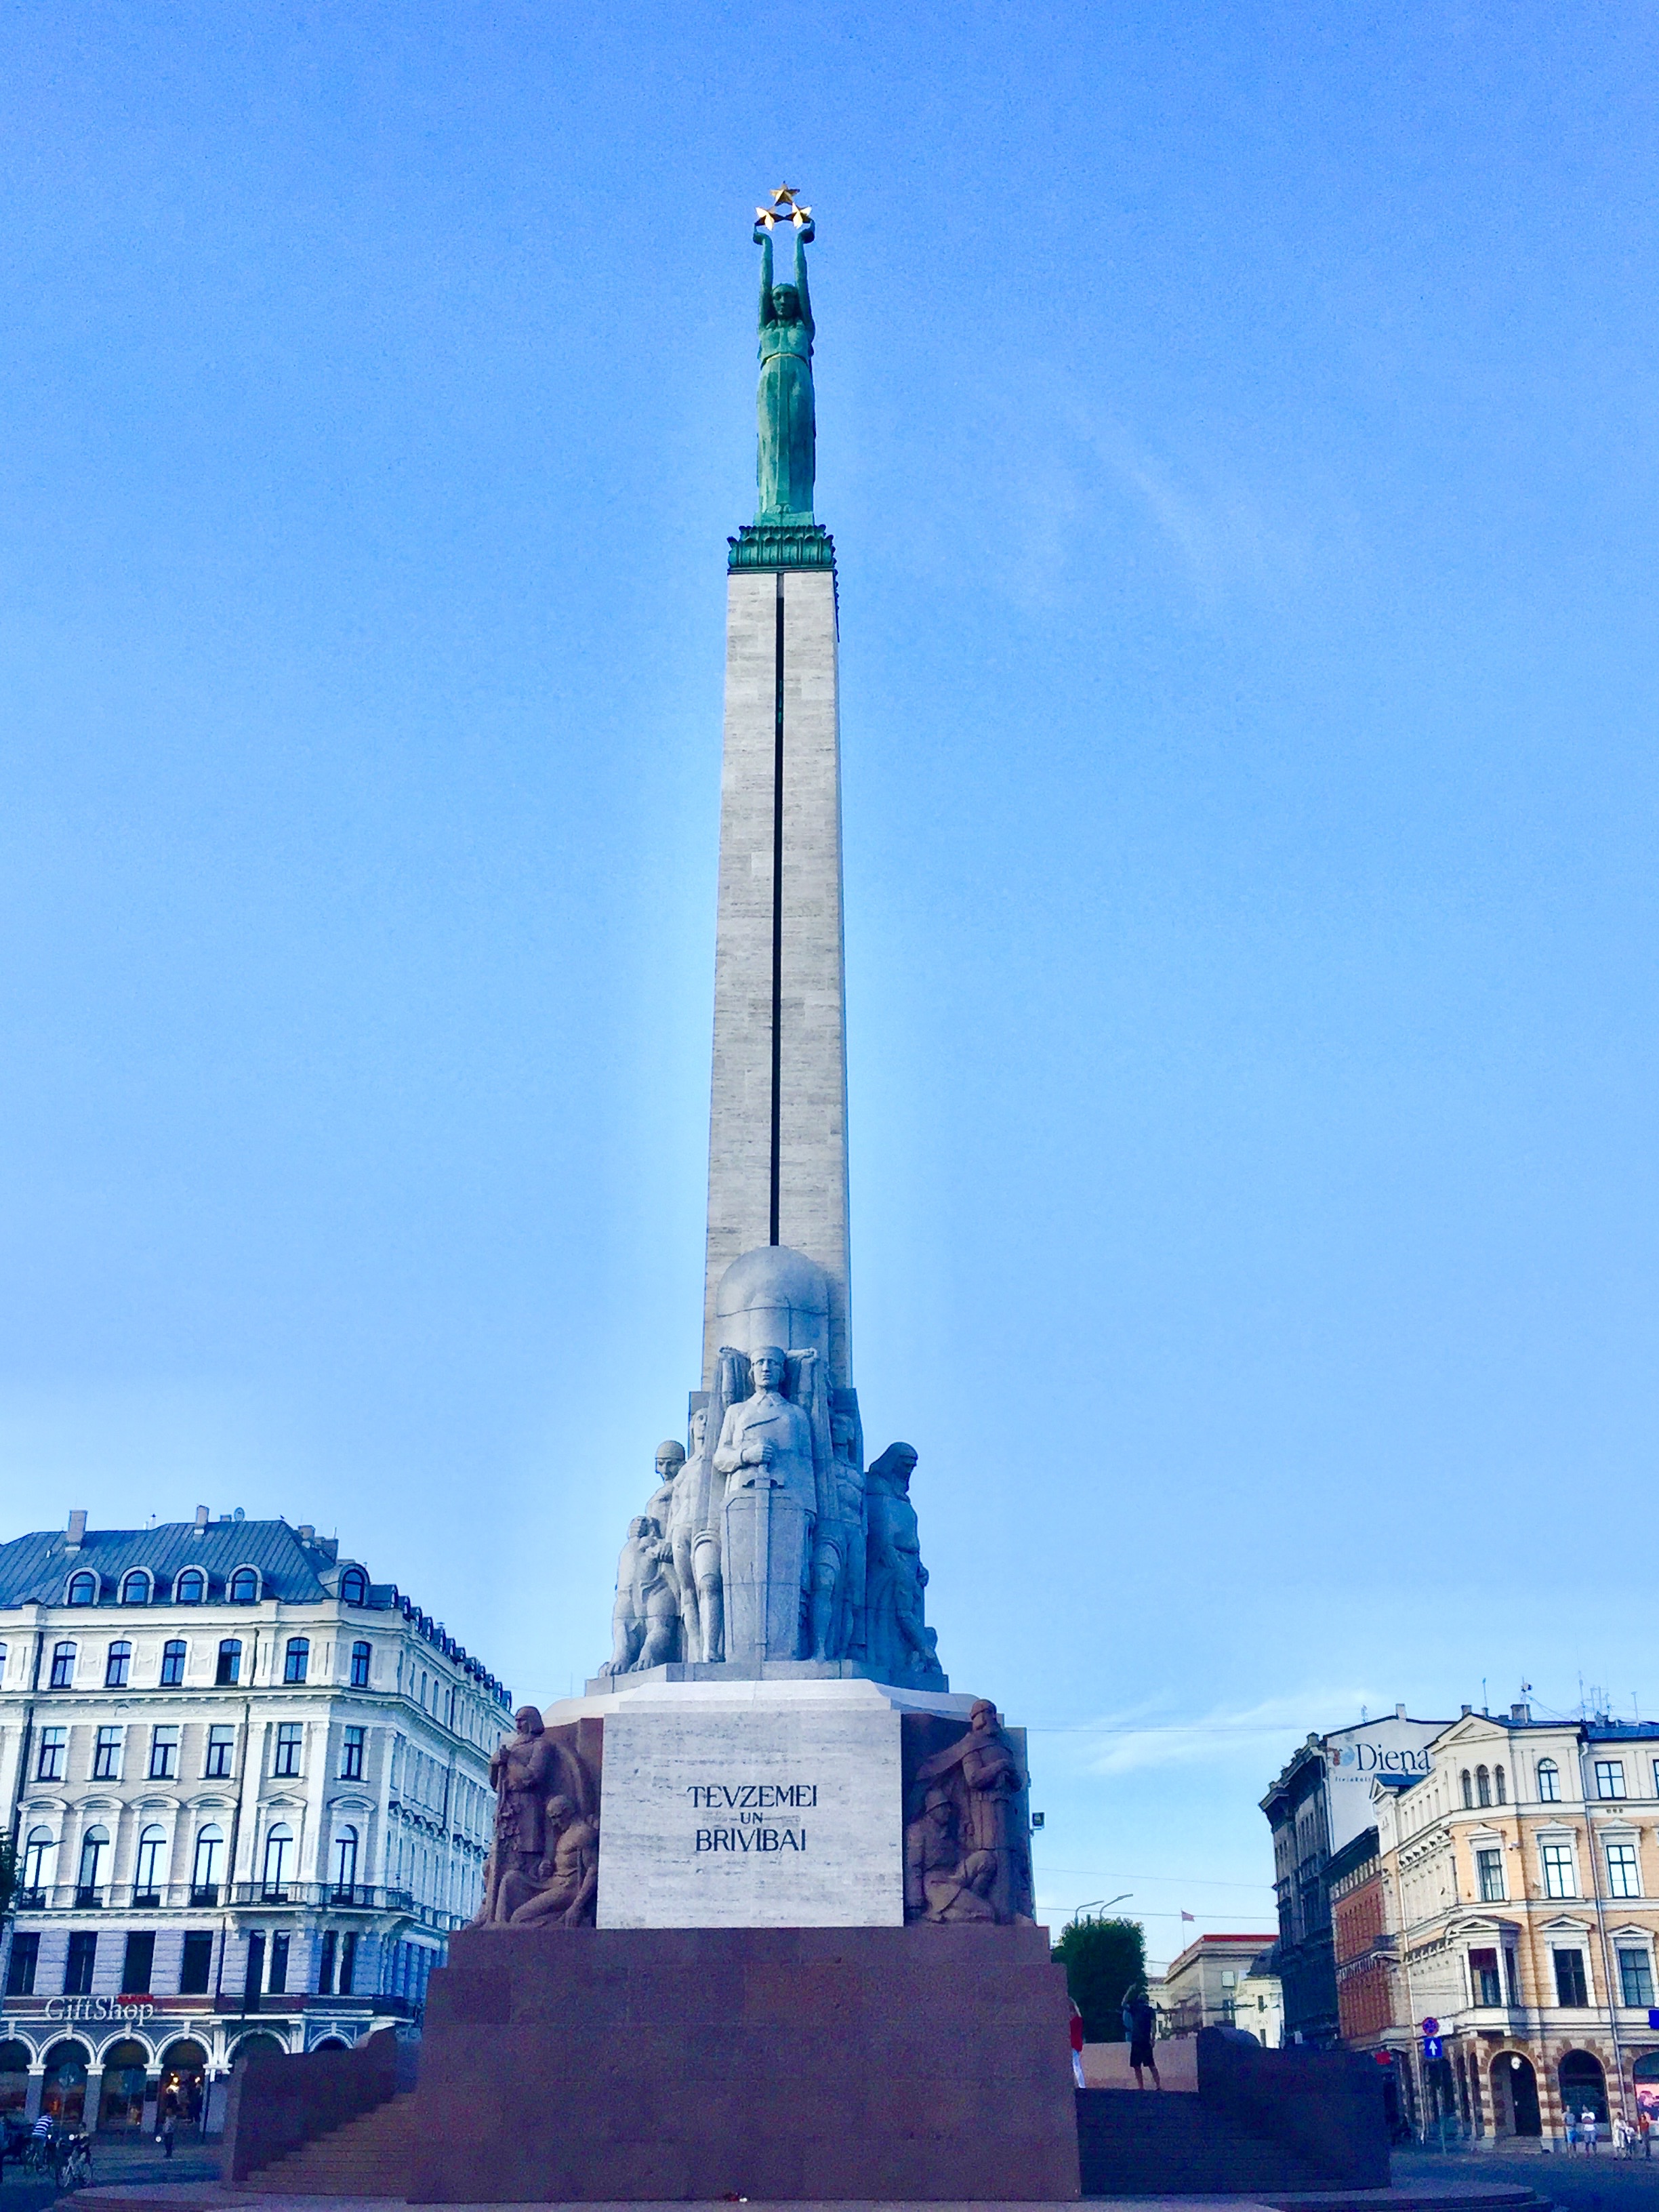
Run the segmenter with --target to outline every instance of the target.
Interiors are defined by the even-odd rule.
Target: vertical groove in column
[[[781,1004],[783,924],[785,591],[783,570],[776,573],[775,668],[775,730],[772,926],[770,1182],[769,1242],[775,1247],[780,1243],[781,1085]]]

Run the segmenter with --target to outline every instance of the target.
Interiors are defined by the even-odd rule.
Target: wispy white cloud
[[[1076,1773],[1119,1775],[1154,1768],[1234,1762],[1265,1774],[1267,1762],[1286,1758],[1317,1722],[1333,1727],[1358,1718],[1363,1710],[1373,1715],[1390,1709],[1375,1691],[1329,1686],[1288,1692],[1243,1705],[1218,1705],[1197,1716],[1169,1717],[1151,1699],[1065,1729],[1032,1730],[1042,1738],[1044,1763],[1068,1765]]]

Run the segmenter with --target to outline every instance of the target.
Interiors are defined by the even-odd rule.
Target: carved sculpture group
[[[569,1928],[594,1925],[598,1884],[598,1788],[583,1760],[545,1731],[540,1711],[526,1705],[515,1713],[515,1732],[490,1759],[490,1779],[497,1797],[493,1845],[486,1865],[483,1897],[473,1925],[508,1924]]]
[[[918,1455],[908,1444],[894,1443],[866,1470],[855,1401],[833,1406],[818,1353],[761,1346],[751,1355],[723,1347],[714,1390],[690,1418],[690,1454],[672,1439],[657,1449],[657,1486],[642,1514],[630,1522],[618,1567],[611,1656],[601,1672],[614,1677],[674,1661],[845,1659],[865,1662],[885,1682],[942,1686],[934,1632],[927,1626],[918,1522],[908,1491]]]
[[[1027,1778],[990,1702],[980,1699],[972,1708],[967,1734],[921,1764],[916,1774],[903,1840],[906,1921],[1006,1923],[1031,1920],[1035,1911],[1027,1817],[1023,1806]]]

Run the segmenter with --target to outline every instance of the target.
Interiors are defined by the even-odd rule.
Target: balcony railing
[[[230,1884],[171,1883],[160,1886],[59,1884],[18,1892],[15,1906],[21,1912],[204,1910],[241,1908],[331,1910],[398,1913],[439,1933],[465,1925],[465,1917],[416,1900],[407,1889],[362,1884],[246,1881]]]

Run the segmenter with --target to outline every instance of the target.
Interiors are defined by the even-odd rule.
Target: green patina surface
[[[729,569],[836,569],[833,539],[813,519],[816,447],[815,398],[811,360],[815,333],[807,277],[805,247],[815,234],[806,210],[794,223],[794,283],[774,283],[772,230],[757,222],[754,235],[762,248],[759,308],[760,374],[757,394],[757,506],[756,520],[729,541]]]
[[[738,535],[728,539],[728,569],[835,569],[834,539],[822,526],[808,520],[782,524],[763,522],[741,526]]]

